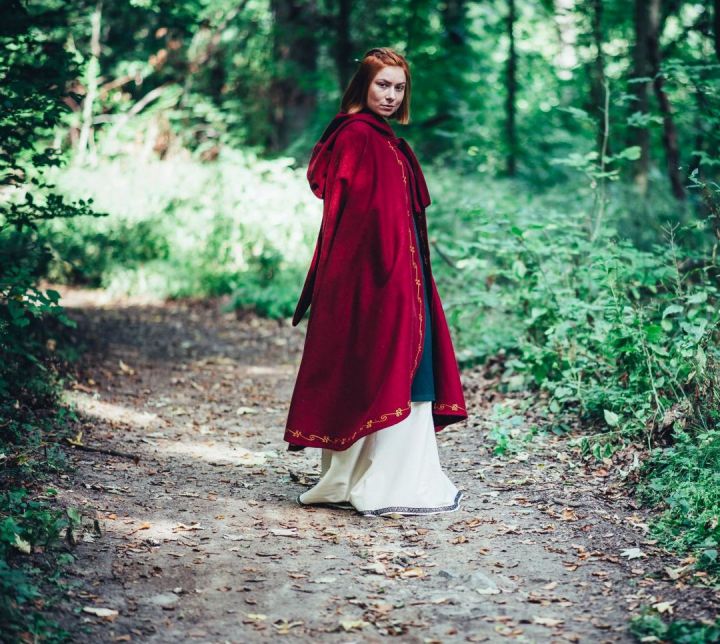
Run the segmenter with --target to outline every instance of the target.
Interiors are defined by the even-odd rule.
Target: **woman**
[[[292,322],[296,326],[312,302],[302,358],[290,406],[285,436],[291,450],[307,447],[322,447],[321,481],[297,499],[302,504],[328,504],[352,507],[364,514],[426,514],[457,510],[461,494],[441,470],[434,432],[467,416],[454,350],[431,271],[425,212],[430,200],[422,171],[408,143],[394,135],[387,119],[395,119],[402,124],[409,122],[410,76],[407,60],[388,48],[368,50],[343,96],[341,109],[313,149],[307,175],[312,191],[324,200],[323,217],[314,255]]]

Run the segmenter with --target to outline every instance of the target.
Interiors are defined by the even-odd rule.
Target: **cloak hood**
[[[340,112],[335,116],[313,148],[307,172],[307,178],[313,193],[320,199],[324,199],[328,170],[335,142],[341,131],[350,124],[359,121],[367,124],[399,148],[409,160],[413,171],[414,178],[412,194],[414,212],[420,212],[429,206],[431,202],[427,186],[418,161],[411,148],[403,138],[397,137],[387,121],[366,108],[361,111],[353,114]]]

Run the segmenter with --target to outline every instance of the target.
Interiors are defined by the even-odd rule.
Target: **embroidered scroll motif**
[[[406,211],[408,215],[408,230],[410,238],[410,248],[412,265],[414,273],[414,280],[417,288],[416,293],[418,304],[419,333],[420,341],[415,357],[413,367],[411,373],[415,373],[423,347],[424,341],[424,332],[423,317],[424,309],[421,289],[422,287],[419,271],[415,256],[416,250],[412,228],[412,214],[409,205],[409,198],[407,188],[407,178],[405,172],[404,165],[398,155],[396,148],[392,145],[390,141],[386,141],[395,156],[396,160],[400,167],[404,184],[406,188],[404,191],[406,204]]]
[[[433,408],[434,411],[440,411],[446,409],[453,411],[459,411],[466,412],[466,409],[460,405],[456,403],[451,404],[441,403],[434,403]]]
[[[393,411],[381,414],[377,419],[366,421],[349,437],[333,439],[329,436],[307,435],[298,430],[288,429],[289,434],[296,438],[300,438],[307,441],[319,441],[326,445],[337,445],[342,446],[346,444],[354,442],[364,430],[371,429],[373,425],[386,423],[391,416],[397,417],[401,417],[405,412],[409,412],[411,408],[411,401],[408,401],[407,407],[401,407],[397,408]]]

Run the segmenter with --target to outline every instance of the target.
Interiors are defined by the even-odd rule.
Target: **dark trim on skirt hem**
[[[463,491],[458,491],[452,504],[444,506],[426,508],[402,506],[391,506],[375,510],[360,510],[356,508],[349,502],[326,502],[306,504],[300,500],[300,494],[296,499],[297,503],[302,506],[311,507],[323,507],[352,510],[353,509],[359,514],[365,516],[379,516],[391,514],[416,515],[435,514],[439,513],[456,511],[459,507],[463,495]]]

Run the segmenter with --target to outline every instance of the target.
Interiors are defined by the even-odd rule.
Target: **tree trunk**
[[[713,5],[713,29],[714,43],[716,56],[720,61],[720,0],[714,0]]]
[[[595,50],[595,55],[590,73],[591,81],[591,99],[592,107],[597,123],[597,131],[596,138],[598,150],[608,145],[605,135],[605,116],[604,112],[605,96],[605,61],[602,47],[603,43],[603,4],[602,0],[592,0],[590,17],[591,21],[592,39]]]
[[[271,8],[274,20],[274,58],[276,72],[269,91],[271,104],[270,117],[272,128],[269,144],[269,148],[275,152],[283,149],[301,133],[310,119],[316,105],[316,95],[313,87],[317,70],[319,20],[317,11],[316,0],[271,0]]]
[[[649,13],[650,3],[657,0],[635,0],[634,16],[635,38],[635,43],[633,55],[634,63],[633,78],[638,80],[631,86],[636,99],[633,105],[633,112],[639,112],[644,116],[648,114],[649,108],[649,96],[651,69],[648,44],[650,17]],[[640,147],[640,157],[635,166],[635,184],[640,194],[644,196],[647,192],[650,161],[650,132],[647,124],[642,124],[635,129],[633,143]]]
[[[439,100],[440,110],[453,120],[459,118],[460,110],[464,87],[463,78],[464,71],[467,67],[469,53],[467,48],[466,27],[466,0],[446,0],[440,14],[445,33],[444,44],[444,56],[446,64],[444,71],[444,81],[440,84],[441,90]]]
[[[516,104],[517,82],[516,74],[517,66],[517,57],[515,43],[514,28],[516,19],[515,0],[508,0],[507,31],[509,46],[506,68],[506,140],[507,149],[506,171],[509,176],[515,176],[517,168],[517,146],[516,123]]]
[[[465,15],[466,11],[465,0],[445,0],[441,15],[446,34],[448,38],[450,47],[462,47],[466,44],[465,29]]]
[[[341,90],[342,92],[346,88],[357,66],[353,59],[353,45],[350,34],[351,14],[352,4],[351,0],[338,0],[338,11],[335,23],[335,34],[336,38],[335,47],[335,58]]]
[[[91,16],[91,27],[90,56],[86,73],[86,93],[83,101],[82,114],[82,123],[78,140],[77,153],[78,162],[83,163],[87,157],[88,149],[94,149],[93,128],[94,104],[98,91],[98,78],[100,74],[99,61],[101,52],[100,37],[102,18],[102,0],[98,0]]]
[[[660,15],[661,5],[661,0],[648,0],[649,13],[648,40],[648,56],[651,67],[653,79],[653,87],[663,119],[663,131],[662,140],[666,158],[668,175],[672,192],[676,199],[681,200],[685,198],[685,192],[679,168],[680,160],[677,131],[672,114],[672,108],[668,97],[664,89],[664,78],[661,72],[661,56],[659,42],[662,26]]]

